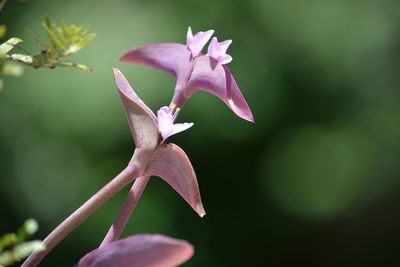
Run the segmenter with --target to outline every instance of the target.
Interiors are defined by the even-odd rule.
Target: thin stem
[[[119,174],[99,191],[88,200],[60,224],[49,234],[43,242],[46,247],[46,251],[36,252],[30,255],[21,267],[33,267],[40,263],[41,260],[62,240],[73,230],[91,214],[135,178],[139,175],[137,169],[129,165]]]
[[[136,179],[126,198],[120,211],[112,226],[110,228],[103,241],[100,246],[100,248],[114,241],[118,240],[127,223],[143,192],[149,180],[149,176],[144,176]]]

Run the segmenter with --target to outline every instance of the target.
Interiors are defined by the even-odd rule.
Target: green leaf
[[[55,23],[48,17],[46,17],[46,21],[42,24],[47,34],[50,41],[51,45],[46,45],[43,50],[54,58],[59,58],[68,56],[80,50],[90,42],[96,35],[92,33],[88,34],[88,29],[74,24],[68,24],[64,22],[59,26]]]
[[[5,266],[13,264],[25,258],[31,254],[33,252],[42,251],[46,249],[45,245],[40,241],[36,240],[35,241],[31,241],[20,244],[16,246],[11,250],[10,251],[6,251],[0,254],[0,265],[4,265]]]
[[[18,229],[17,234],[18,238],[21,242],[25,240],[31,236],[35,233],[36,233],[39,227],[37,222],[33,219],[29,219],[24,222],[23,226]]]
[[[18,38],[14,37],[12,38],[11,38],[7,41],[1,44],[0,47],[0,56],[4,56],[10,51],[17,45],[22,42],[22,40]]]
[[[33,57],[29,55],[19,54],[10,54],[12,55],[7,55],[7,57],[5,58],[9,59],[23,63],[29,65],[33,65]]]
[[[0,65],[0,74],[12,76],[21,76],[24,72],[24,67],[16,63],[14,63],[10,61],[7,61]]]
[[[13,246],[18,243],[18,238],[16,234],[12,233],[7,233],[0,237],[0,252],[4,250],[4,249],[8,247]]]
[[[53,25],[50,20],[48,16],[46,19],[46,22],[42,23],[42,25],[44,28],[48,36],[48,37],[52,44],[55,49],[59,48],[60,50],[64,49],[64,46],[62,40],[61,42],[57,35],[53,30]]]
[[[33,219],[29,219],[24,222],[24,224],[18,229],[17,234],[12,233],[8,233],[0,237],[0,267],[8,266],[17,262],[23,259],[33,252],[37,251],[41,251],[45,249],[45,245],[40,241],[36,240],[34,241],[24,242],[28,238],[38,230],[38,226],[37,222]]]
[[[0,46],[0,54],[3,58],[25,64],[35,68],[54,68],[58,66],[69,67],[74,67],[79,69],[84,72],[88,73],[93,70],[85,65],[61,60],[64,58],[71,55],[79,51],[94,39],[96,35],[93,33],[88,33],[88,27],[79,26],[72,24],[68,24],[64,22],[60,26],[55,23],[47,16],[42,25],[47,34],[48,39],[47,43],[41,41],[32,34],[31,34],[34,41],[39,44],[41,48],[41,52],[33,56],[25,54],[9,54],[7,53],[23,40],[17,38],[13,38]],[[14,75],[21,75],[23,70],[12,65],[6,65],[0,61],[0,73]]]

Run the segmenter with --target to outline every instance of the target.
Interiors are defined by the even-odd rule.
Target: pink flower
[[[192,257],[194,250],[192,245],[185,241],[175,239],[161,235],[139,234],[121,240],[115,241],[103,247],[94,250],[84,256],[75,267],[172,267],[177,266],[185,262]]]
[[[208,50],[208,55],[197,54],[201,49],[209,31],[192,37],[189,29],[187,46],[177,43],[164,43],[147,45],[132,49],[123,54],[120,58],[122,62],[134,64],[139,64],[152,67],[166,72],[175,77],[177,81],[174,94],[171,103],[172,107],[181,108],[188,99],[199,90],[205,91],[215,95],[221,99],[235,114],[244,119],[250,121],[254,121],[251,111],[235,81],[231,73],[225,64],[231,60],[230,56],[226,54],[226,50],[230,44],[229,40],[219,43],[214,39],[211,43]],[[192,45],[194,41],[197,45]]]
[[[160,108],[157,113],[158,123],[158,128],[160,133],[162,137],[162,142],[164,142],[170,136],[183,131],[193,126],[193,123],[180,123],[174,124],[174,121],[179,111],[180,110],[175,110],[169,107],[165,106],[161,108]]]
[[[193,36],[192,32],[191,27],[188,27],[187,36],[187,40],[186,44],[187,48],[191,51],[192,55],[192,57],[197,57],[201,52],[205,45],[209,40],[213,34],[215,30],[209,30],[205,32],[200,31]]]
[[[218,42],[218,39],[215,37],[213,37],[211,42],[208,48],[208,52],[207,55],[216,60],[221,64],[226,64],[232,61],[232,57],[229,55],[225,53],[232,42],[232,40],[226,40],[222,42]]]

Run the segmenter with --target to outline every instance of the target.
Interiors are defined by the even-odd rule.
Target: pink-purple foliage
[[[175,239],[161,235],[140,234],[116,241],[93,251],[84,256],[75,267],[169,267],[176,266],[188,260],[193,254],[194,250],[192,245],[185,241]]]
[[[140,176],[159,176],[164,180],[181,195],[198,214],[202,217],[205,213],[201,200],[196,175],[188,157],[180,147],[171,143],[165,144],[164,142],[168,135],[160,141],[160,136],[166,130],[168,134],[172,129],[171,135],[191,126],[191,124],[177,124],[173,125],[172,116],[169,108],[161,108],[159,112],[160,119],[158,121],[154,114],[135,93],[124,76],[118,69],[114,69],[116,83],[119,90],[132,135],[136,146],[135,152],[130,163],[134,165],[142,171]],[[180,128],[174,131],[176,125]],[[166,109],[170,113],[164,114]],[[169,124],[167,127],[162,124]],[[160,124],[163,127],[159,128]]]
[[[162,106],[155,115],[134,91],[123,74],[118,69],[114,69],[116,83],[135,145],[133,155],[127,167],[118,175],[65,220],[43,241],[48,250],[32,254],[22,266],[25,267],[36,266],[51,249],[99,207],[124,187],[133,181],[133,185],[117,217],[100,246],[83,257],[76,266],[81,267],[170,267],[179,265],[189,259],[193,253],[193,248],[188,242],[159,235],[136,235],[120,240],[120,236],[150,177],[158,176],[171,186],[194,210],[201,218],[205,215],[195,171],[186,153],[177,145],[165,141],[168,137],[192,127],[194,123],[175,123],[178,114],[187,100],[198,90],[203,90],[214,94],[227,104],[234,113],[245,120],[254,121],[253,116],[231,73],[226,65],[233,60],[226,52],[232,40],[218,42],[216,37],[212,38],[207,55],[200,53],[215,31],[198,32],[194,36],[189,26],[186,44],[170,43],[147,45],[132,49],[121,56],[120,61],[150,66],[164,71],[174,76],[177,82],[170,106]]]
[[[208,55],[204,55],[199,53],[214,31],[200,32],[193,37],[189,26],[187,45],[176,43],[170,43],[152,44],[143,46],[129,50],[120,57],[121,61],[126,63],[146,65],[166,72],[174,76],[177,81],[172,101],[173,106],[181,108],[184,104],[193,94],[199,90],[205,91],[215,95],[228,105],[235,114],[244,119],[253,122],[254,119],[250,109],[238,87],[229,69],[225,64],[233,59],[225,53],[231,43],[231,39],[218,44],[217,38],[213,39],[208,49]]]

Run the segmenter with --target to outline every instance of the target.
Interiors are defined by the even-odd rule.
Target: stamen
[[[174,113],[173,111],[173,120],[174,122],[179,113],[181,109],[180,108],[176,108],[175,111]]]

